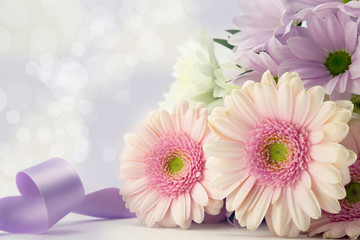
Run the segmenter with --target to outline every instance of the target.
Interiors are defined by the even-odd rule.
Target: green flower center
[[[345,186],[346,192],[346,200],[351,203],[356,203],[360,202],[360,183],[356,182],[350,182],[349,184]]]
[[[342,2],[345,4],[353,0],[343,0]],[[358,1],[360,0],[355,0]]]
[[[281,162],[282,161],[286,160],[286,156],[288,151],[284,144],[280,143],[275,143],[271,145],[270,145],[269,149],[269,153],[271,160],[272,160],[277,163]]]
[[[354,106],[354,110],[352,110],[356,113],[360,114],[360,95],[352,94],[351,101],[352,102]]]
[[[324,64],[326,68],[330,73],[333,76],[337,76],[344,73],[347,69],[348,71],[350,64],[351,66],[351,61],[352,59],[348,52],[344,51],[337,51],[335,52],[329,53],[329,54]]]
[[[168,165],[169,169],[171,173],[177,173],[183,169],[184,165],[184,164],[183,160],[179,157],[173,157],[175,158],[171,159]]]
[[[278,82],[279,77],[278,76],[274,76],[274,79],[277,84]]]

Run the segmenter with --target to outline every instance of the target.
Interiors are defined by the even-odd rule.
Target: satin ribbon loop
[[[117,188],[109,188],[98,191],[85,196],[84,187],[76,171],[65,161],[59,158],[54,158],[18,173],[16,177],[17,186],[22,196],[7,197],[0,199],[0,230],[15,233],[33,233],[37,234],[46,232],[51,227],[66,215],[71,212],[97,217],[108,218],[127,218],[136,216],[127,210]]]

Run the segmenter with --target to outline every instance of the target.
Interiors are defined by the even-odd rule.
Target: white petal
[[[191,216],[191,202],[192,202],[190,194],[187,192],[184,193],[185,205],[185,219],[188,220]]]
[[[272,200],[271,204],[272,204],[276,203],[280,196],[282,191],[282,188],[280,187],[276,187],[274,190],[272,198]]]
[[[337,170],[337,168],[330,164],[323,163],[315,161],[311,161],[308,165],[308,170],[311,175],[317,179],[321,180],[322,181],[333,184],[339,183],[343,180],[342,179],[341,173]]]
[[[144,198],[140,207],[139,211],[142,212],[146,212],[155,206],[161,198],[161,195],[155,190],[151,191],[149,191],[147,195]]]
[[[342,199],[346,196],[346,192],[344,187],[341,183],[335,184],[331,184],[317,179],[313,179],[313,185],[316,190],[319,194],[324,194],[332,198],[337,199]]]
[[[274,119],[273,115],[274,116],[276,112],[271,111],[271,110],[273,107],[272,105],[270,109],[269,109],[267,105],[269,104],[273,104],[274,106],[274,102],[266,104],[265,102],[264,93],[265,95],[262,84],[258,83],[256,83],[254,87],[254,96],[253,94],[254,101],[256,108],[261,115],[266,118]]]
[[[197,142],[200,142],[202,139],[204,135],[205,130],[207,127],[207,117],[200,117],[200,118],[196,120],[190,133],[191,138]]]
[[[220,213],[223,206],[224,202],[223,200],[218,200],[209,198],[209,203],[208,205],[204,207],[205,212],[211,215],[218,215]]]
[[[325,142],[327,143],[322,143],[315,145],[310,146],[309,153],[312,159],[313,159],[319,162],[329,163],[344,162],[349,156],[348,150],[346,149],[341,145],[337,143],[329,142]]]
[[[288,187],[287,190],[287,202],[290,215],[295,224],[301,231],[305,231],[308,229],[310,221],[310,217],[305,214],[297,203],[293,191],[294,190],[290,187]]]
[[[164,133],[172,133],[174,130],[174,126],[173,121],[170,115],[166,110],[163,109],[159,111],[159,120],[160,122]]]
[[[180,226],[184,224],[186,219],[185,218],[185,201],[183,193],[174,198],[171,204],[171,214],[176,224]]]
[[[342,177],[342,183],[344,186],[348,184],[351,180],[349,168],[347,167],[343,167],[345,168],[338,168],[338,171],[341,173]]]
[[[192,220],[193,218],[194,222],[199,223],[199,224],[203,222],[204,216],[204,210],[203,206],[199,205],[196,201],[192,201],[191,206]]]
[[[194,184],[193,189],[192,187],[190,194],[191,192],[191,197],[198,203],[203,206],[204,206],[208,205],[209,201],[208,195],[207,193],[201,184],[197,182],[197,183]]]
[[[158,203],[157,204],[155,208],[155,220],[158,222],[160,222],[164,217],[169,208],[170,205],[172,201],[172,198],[168,197],[162,197]]]
[[[123,162],[120,166],[120,172],[123,177],[136,178],[145,176],[144,175],[146,166],[145,163],[141,162]]]
[[[120,191],[121,195],[132,195],[139,192],[143,191],[144,189],[148,187],[148,182],[146,177],[142,177],[135,179],[126,181],[124,185],[120,188]]]
[[[196,119],[196,110],[193,108],[189,108],[185,115],[183,128],[184,132],[188,133],[189,135],[191,132]]]
[[[306,126],[314,117],[318,112],[318,110],[320,106],[323,101],[324,97],[324,90],[323,88],[319,86],[317,86],[310,88],[308,91],[310,98],[310,105],[308,113],[304,122],[303,126]]]
[[[295,188],[294,195],[299,204],[304,212],[312,218],[316,219],[320,218],[321,214],[321,209],[316,197],[311,189],[307,188],[305,188],[301,181],[299,181]]]
[[[137,127],[136,132],[138,136],[148,147],[152,147],[155,142],[157,142],[158,138],[158,137],[155,133],[151,128],[144,124],[141,124]]]
[[[344,108],[350,111],[351,113],[353,110],[354,106],[351,101],[345,100],[337,100],[336,103],[337,107],[340,108]]]
[[[311,131],[308,138],[311,144],[313,145],[318,143],[322,141],[324,137],[324,133],[321,131],[313,131],[312,133]]]
[[[320,130],[324,132],[324,141],[340,142],[341,141],[346,137],[349,131],[349,128],[347,124],[342,122],[334,122],[323,125]]]
[[[328,119],[327,123],[334,122],[343,122],[345,123],[349,121],[351,117],[352,114],[351,111],[350,111],[346,109],[336,109],[335,113]]]
[[[266,187],[264,191],[261,195],[256,204],[256,205],[252,211],[252,214],[251,223],[247,226],[249,230],[254,231],[252,230],[256,230],[264,218],[265,215],[269,207],[271,201],[272,195],[272,191],[271,187]]]
[[[167,227],[176,227],[176,224],[173,217],[171,212],[171,208],[170,207],[162,219],[159,223],[160,226]]]
[[[235,141],[221,140],[217,140],[219,141],[214,141],[206,144],[203,148],[206,154],[216,157],[220,158],[218,159],[225,158],[241,158],[243,155],[243,144]]]
[[[341,208],[338,200],[335,198],[329,196],[320,191],[315,187],[314,191],[313,191],[320,205],[321,209],[322,209],[330,213],[334,213],[335,214],[339,212]]]
[[[251,176],[248,179],[243,182],[238,191],[236,194],[231,206],[231,210],[234,210],[238,208],[243,202],[246,198],[256,182],[257,181],[255,177]]]
[[[308,131],[313,131],[319,129],[319,127],[329,119],[331,115],[335,112],[335,108],[336,106],[335,102],[330,101],[326,101],[321,104],[319,109],[317,113],[314,117],[308,124],[306,127]]]
[[[311,178],[307,170],[303,170],[301,173],[301,175],[300,179],[304,186],[306,188],[310,189],[312,185],[311,180]]]
[[[249,133],[248,131],[244,131],[241,127],[237,127],[241,125],[240,122],[238,126],[234,125],[230,120],[226,118],[218,117],[212,115],[208,117],[209,122],[209,126],[222,138],[229,140],[240,141],[238,142],[244,141],[247,137]]]
[[[279,119],[288,122],[292,121],[291,120],[293,104],[293,99],[292,92],[289,85],[285,84],[281,86],[280,87],[278,91],[276,97],[277,111]]]
[[[286,235],[285,234],[285,227],[289,222],[291,218],[287,205],[286,190],[284,192],[283,190],[279,198],[279,201],[272,205],[271,214],[271,219],[273,228],[277,235],[282,236]]]
[[[212,157],[207,160],[206,165],[208,168],[213,170],[217,172],[228,172],[241,171],[246,165],[245,161],[242,160],[244,159],[233,159],[235,158],[229,159],[221,159],[213,157]]]
[[[357,238],[360,234],[360,227],[359,225],[354,223],[355,222],[347,222],[345,225],[345,230],[346,234],[350,237],[355,237]]]
[[[254,103],[243,91],[239,90],[233,90],[231,94],[231,96],[233,100],[233,102],[240,114],[246,118],[248,124],[253,126],[254,125],[258,122],[259,118],[257,110]]]
[[[304,90],[303,90],[295,97],[293,110],[292,115],[292,123],[302,126],[305,120],[309,110],[310,106],[310,96],[308,92]]]
[[[173,114],[173,119],[175,119],[175,126],[177,130],[178,131],[182,131],[183,129],[185,114],[187,113],[189,106],[187,102],[183,101],[176,105],[175,110]]]

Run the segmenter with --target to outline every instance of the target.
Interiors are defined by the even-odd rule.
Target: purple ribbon
[[[27,233],[38,234],[46,232],[52,226],[69,213],[73,212],[90,216],[104,218],[126,218],[135,217],[135,215],[127,210],[117,188],[108,188],[86,195],[85,194],[83,185],[76,171],[65,161],[59,158],[54,158],[18,173],[16,177],[17,186],[22,196],[5,197],[0,199],[0,230],[15,233]]]

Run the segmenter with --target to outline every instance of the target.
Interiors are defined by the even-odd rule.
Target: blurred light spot
[[[199,0],[195,1],[191,0],[185,0],[184,3],[186,11],[191,15],[199,15],[207,12],[212,8],[213,4],[213,0]]]
[[[6,92],[2,89],[0,87],[0,112],[4,109],[7,104],[7,96]]]
[[[74,153],[72,158],[73,158],[75,162],[81,162],[85,161],[88,157],[88,153],[86,152],[76,152]]]
[[[107,161],[111,161],[116,160],[118,156],[118,152],[116,151],[117,150],[111,147],[108,147],[104,149],[103,154],[103,158]]]
[[[127,5],[123,4],[122,7],[119,8],[118,13],[118,17],[122,20],[128,18],[132,13],[131,7],[130,9]]]
[[[137,30],[139,30],[143,25],[143,18],[139,15],[131,15],[131,16],[124,20],[123,24],[122,25],[123,28],[129,31],[134,32]]]
[[[37,137],[40,142],[44,144],[50,144],[53,140],[53,135],[51,131],[48,127],[40,127],[37,132]]]
[[[88,100],[81,100],[78,105],[78,111],[83,114],[87,115],[91,113],[93,109],[93,107],[92,103]]]
[[[28,9],[26,5],[23,1],[19,0],[5,0],[1,3],[0,8],[0,19],[3,23],[3,24],[8,26],[11,27],[18,27],[26,23],[28,19]]]
[[[2,26],[0,26],[0,53],[2,53],[6,51],[10,46],[11,42],[11,38],[9,33],[7,29]]]
[[[49,154],[50,156],[49,155],[50,159],[52,157],[63,157],[63,156],[65,152],[64,146],[60,144],[53,144],[50,148]]]
[[[141,36],[137,42],[136,46],[137,52],[141,59],[145,61],[154,61],[158,59],[163,55],[164,49],[164,44],[162,39],[156,35],[152,34],[146,34]]]
[[[149,10],[149,3],[145,1],[138,3],[138,5],[136,7],[136,12],[140,14],[144,14],[148,12]]]
[[[53,102],[49,104],[48,104],[47,108],[47,112],[50,116],[57,117],[61,114],[62,110],[59,103],[57,102]]]
[[[30,142],[31,138],[32,138],[31,133],[27,128],[22,128],[18,129],[16,136],[18,141],[18,142],[23,143],[25,143]]]
[[[32,49],[30,54],[32,58],[36,58],[46,53],[51,53],[55,54],[57,48],[58,40],[57,33],[53,30],[50,28],[41,27],[36,29],[31,33],[30,40],[31,49]]]
[[[35,76],[35,75],[39,74],[40,68],[39,64],[33,61],[30,61],[30,62],[26,64],[25,69],[27,74],[31,76]]]
[[[89,146],[89,141],[85,138],[80,138],[76,140],[75,145],[76,150],[80,152],[86,152],[88,150]]]
[[[0,156],[5,156],[10,154],[12,150],[11,151],[11,146],[9,144],[2,142],[0,142]],[[2,163],[2,161],[0,161],[0,166]]]
[[[99,47],[107,49],[111,49],[117,47],[117,46],[119,42],[119,38],[118,34],[109,34],[105,36],[104,36],[100,39],[99,40],[97,44]]]
[[[74,137],[81,137],[85,138],[88,137],[89,133],[89,130],[82,124],[79,122],[75,121],[71,123],[70,123],[68,127],[67,128],[68,135]]]
[[[20,110],[25,110],[32,104],[33,98],[33,94],[32,89],[28,86],[24,84],[20,83],[12,85],[6,89],[7,97],[7,104],[9,108],[12,108]]]
[[[70,96],[65,96],[60,99],[61,108],[66,111],[71,111],[74,107],[75,103],[74,99]]]
[[[6,115],[6,119],[9,124],[17,124],[20,120],[21,117],[19,112],[17,110],[13,109],[13,110],[8,111]]]
[[[85,45],[81,42],[76,42],[71,45],[71,49],[70,49],[72,54],[76,57],[82,57],[85,52]]]
[[[134,66],[138,65],[139,61],[139,58],[137,54],[135,53],[130,53],[126,54],[124,59],[126,64],[131,67],[136,67]]]
[[[106,82],[110,77],[112,75],[112,71],[110,61],[108,55],[104,54],[97,53],[88,59],[86,63],[86,67],[89,74],[89,77],[96,81],[96,82],[101,83]]]
[[[120,90],[117,95],[116,98],[117,101],[121,104],[127,104],[130,100],[130,93],[126,90]]]
[[[52,67],[55,61],[52,55],[48,54],[43,54],[42,56],[41,54],[39,61],[42,67]]]
[[[16,163],[15,163],[11,161],[8,161],[3,164],[3,171],[5,175],[10,177],[15,176],[15,175],[17,172],[17,168]]]

